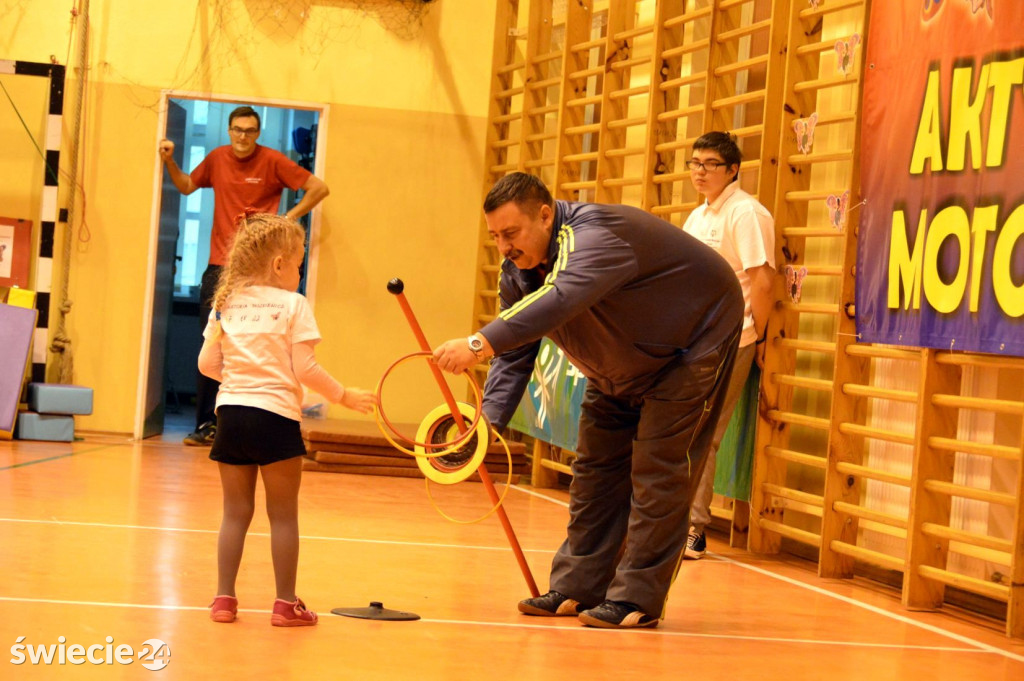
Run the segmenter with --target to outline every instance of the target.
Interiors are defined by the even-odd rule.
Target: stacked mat
[[[423,477],[414,457],[397,449],[388,442],[374,422],[326,419],[322,420],[303,420],[302,432],[307,452],[303,470],[401,477]],[[509,470],[508,459],[503,446],[499,443],[490,445],[483,462],[494,481],[504,483]],[[523,443],[509,442],[509,447],[512,459],[512,484],[518,483],[521,475],[529,471]],[[411,439],[415,434],[418,426],[407,424],[397,424],[399,431]],[[475,472],[468,480],[479,481],[479,475]],[[401,445],[411,447],[399,440]]]
[[[29,411],[21,411],[18,416],[15,435],[17,439],[71,442],[74,438],[74,415],[87,415],[92,413],[93,393],[91,388],[68,384],[28,383],[28,403]]]

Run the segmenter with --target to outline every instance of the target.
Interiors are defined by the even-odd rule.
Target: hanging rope
[[[50,351],[59,355],[58,383],[73,384],[73,355],[70,338],[66,330],[66,318],[73,304],[68,298],[73,220],[77,193],[77,177],[83,104],[86,85],[89,27],[89,0],[82,0],[82,5],[78,13],[79,23],[78,86],[75,99],[74,118],[69,170],[69,189],[67,219],[64,226],[62,276],[58,322],[50,347]]]

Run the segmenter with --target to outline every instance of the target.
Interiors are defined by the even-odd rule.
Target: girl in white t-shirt
[[[218,427],[209,457],[218,463],[224,496],[223,517],[218,543],[218,595],[211,606],[211,618],[217,622],[233,622],[237,612],[235,585],[246,535],[253,513],[257,475],[262,475],[271,530],[271,547],[277,594],[271,621],[274,626],[301,626],[317,624],[317,617],[295,594],[299,541],[297,510],[304,449],[300,428],[303,385],[355,411],[368,414],[375,402],[372,392],[341,385],[315,361],[314,346],[321,339],[312,311],[304,296],[296,292],[304,255],[304,229],[292,219],[271,214],[244,215],[219,281],[199,358],[199,371],[220,383],[216,406]]]

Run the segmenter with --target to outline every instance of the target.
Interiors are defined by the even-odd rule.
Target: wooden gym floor
[[[729,547],[712,535],[707,559],[685,562],[671,594],[666,621],[656,630],[612,631],[583,628],[574,618],[543,619],[518,615],[515,605],[528,591],[496,518],[472,526],[446,522],[432,509],[420,480],[306,472],[300,504],[302,541],[298,592],[322,616],[318,627],[282,630],[268,624],[274,594],[267,521],[257,513],[246,548],[239,583],[240,617],[232,626],[210,622],[207,611],[215,586],[215,548],[220,516],[220,491],[216,470],[203,449],[180,446],[178,436],[140,443],[98,434],[73,443],[2,442],[0,451],[0,678],[151,678],[139,659],[128,665],[110,663],[72,665],[13,663],[15,646],[89,645],[129,645],[138,653],[148,639],[160,639],[170,651],[169,661],[156,678],[195,679],[606,679],[756,679],[760,681],[930,679],[1005,681],[1024,679],[1024,643],[1005,638],[1001,624],[958,612],[912,613],[901,608],[898,594],[868,581],[819,580],[814,565],[791,557],[758,557]],[[565,492],[512,488],[505,505],[541,590],[546,590],[549,561],[563,536],[567,513]],[[486,494],[477,482],[436,489],[434,498],[451,514],[467,519],[486,510]],[[331,615],[332,607],[367,607],[373,601],[422,616],[418,622],[380,622]]]

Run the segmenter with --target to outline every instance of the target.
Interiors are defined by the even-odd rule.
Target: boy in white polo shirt
[[[716,453],[747,379],[752,362],[762,366],[766,323],[772,304],[772,279],[775,274],[774,241],[774,223],[771,215],[756,199],[741,189],[737,181],[741,155],[735,136],[725,132],[709,132],[695,141],[689,166],[693,185],[707,200],[689,215],[683,230],[713,248],[728,261],[741,284],[745,307],[743,328],[736,360],[719,421],[709,451],[702,477],[691,507],[690,528],[685,554],[686,559],[700,559],[706,552],[705,528],[711,519],[710,512],[716,465]]]

